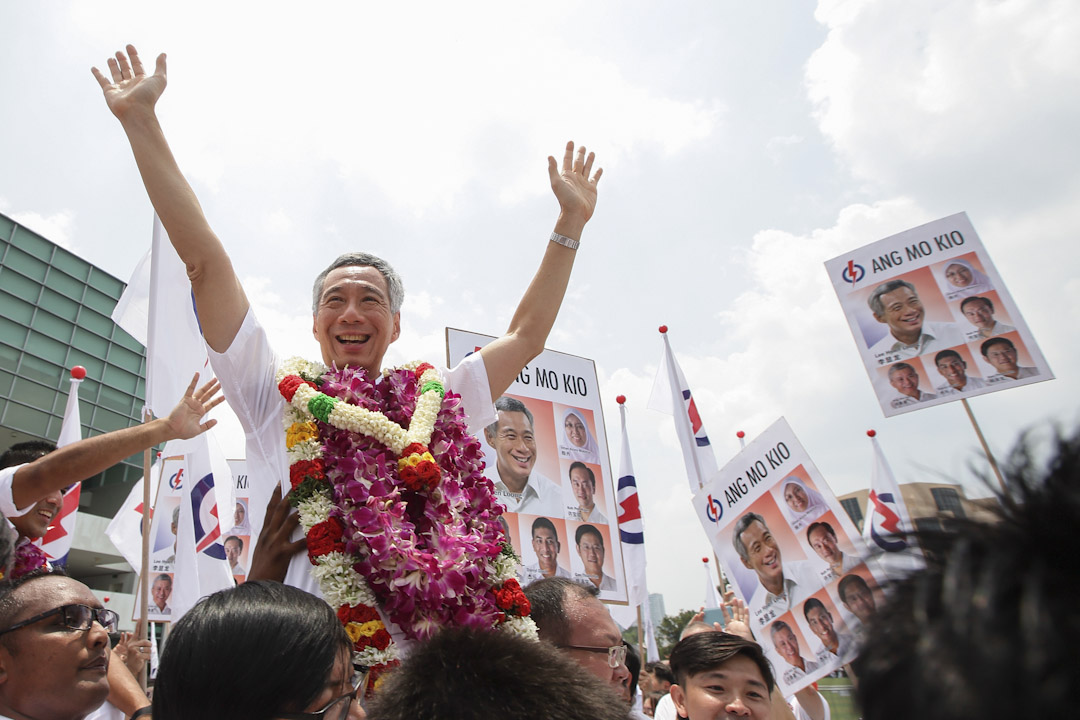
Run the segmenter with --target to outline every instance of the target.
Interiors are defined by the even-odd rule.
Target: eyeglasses
[[[608,647],[598,647],[571,645],[561,645],[557,647],[565,649],[574,649],[587,651],[597,653],[604,653],[608,655],[607,662],[608,666],[613,669],[625,664],[627,649],[625,645],[619,645]]]
[[[0,631],[0,635],[22,628],[54,615],[61,615],[64,627],[74,630],[86,631],[90,629],[95,620],[111,635],[117,633],[119,617],[117,613],[109,609],[95,608],[80,604],[73,604],[59,607],[25,620]]]
[[[353,702],[359,694],[363,698],[369,676],[370,668],[354,664],[351,682],[352,691],[336,698],[323,708],[317,711],[305,713],[278,713],[274,716],[283,720],[346,720]]]

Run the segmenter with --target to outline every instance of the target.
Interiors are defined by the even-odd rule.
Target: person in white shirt
[[[533,522],[531,529],[532,546],[537,558],[536,562],[522,568],[522,584],[527,585],[536,580],[552,577],[571,578],[570,572],[558,564],[558,557],[561,552],[561,544],[556,527],[550,519],[545,517],[537,517]]]
[[[935,364],[940,375],[946,380],[946,384],[936,388],[937,395],[943,395],[961,393],[985,387],[985,383],[982,379],[975,377],[968,377],[967,372],[967,364],[956,350],[949,349],[941,351],[935,355]]]
[[[526,405],[514,397],[504,396],[496,400],[497,420],[486,427],[484,431],[486,441],[496,452],[496,465],[495,494],[506,507],[508,512],[512,512],[563,518],[560,487],[541,473],[535,471],[537,456],[533,415]]]
[[[804,615],[812,631],[822,642],[825,650],[841,662],[847,662],[853,659],[856,648],[856,642],[853,636],[844,631],[834,620],[832,615],[825,606],[823,602],[816,597],[812,597],[805,602],[803,606]],[[819,651],[819,659],[823,658]],[[823,656],[828,659],[827,655]]]
[[[813,550],[827,564],[827,571],[823,576],[824,582],[830,582],[849,572],[863,563],[862,559],[855,555],[846,553],[840,548],[838,538],[833,527],[828,522],[815,522],[808,527],[807,534],[807,540]]]
[[[994,317],[995,310],[992,302],[988,297],[974,296],[963,300],[960,305],[961,312],[974,327],[968,334],[968,340],[986,339],[1009,332],[1015,331],[1015,327],[999,322]]]
[[[936,399],[936,394],[919,390],[920,378],[917,371],[910,363],[900,362],[888,368],[888,377],[890,385],[897,391],[898,395],[889,402],[894,409],[915,403]]]
[[[925,322],[925,309],[913,284],[902,279],[894,279],[877,287],[868,298],[868,305],[875,319],[888,327],[888,333],[870,348],[871,355],[882,365],[962,344],[965,338],[954,323]]]
[[[1038,376],[1038,368],[1018,366],[1018,352],[1013,342],[1006,337],[996,337],[982,343],[980,347],[981,353],[986,360],[998,371],[998,375],[991,377],[991,382],[1007,379],[1017,380]]]

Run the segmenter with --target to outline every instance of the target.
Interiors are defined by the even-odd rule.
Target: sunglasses
[[[83,631],[91,629],[93,622],[97,622],[112,636],[117,634],[119,617],[117,613],[111,610],[102,608],[94,608],[80,604],[73,604],[58,607],[15,624],[0,631],[0,635],[14,631],[55,615],[61,615],[63,626],[70,629]]]

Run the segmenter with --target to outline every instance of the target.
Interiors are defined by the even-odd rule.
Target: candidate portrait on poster
[[[1050,368],[966,214],[960,213],[871,243],[825,263],[884,414],[890,416],[1053,378]]]

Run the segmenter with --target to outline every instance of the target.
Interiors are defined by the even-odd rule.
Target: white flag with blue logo
[[[882,556],[882,568],[888,576],[895,571],[906,572],[922,566],[919,548],[912,535],[913,525],[898,485],[876,437],[870,436],[874,452],[874,461],[863,529],[863,537],[873,550],[894,555]]]
[[[74,534],[81,493],[81,483],[75,483],[63,493],[63,504],[44,536],[38,542],[51,564],[62,566],[66,565]],[[81,370],[84,377],[85,370],[74,368],[70,380],[69,393],[64,418],[57,442],[58,448],[77,442],[82,439],[81,417],[79,408],[78,387],[83,382],[83,377],[76,377],[76,370]]]

